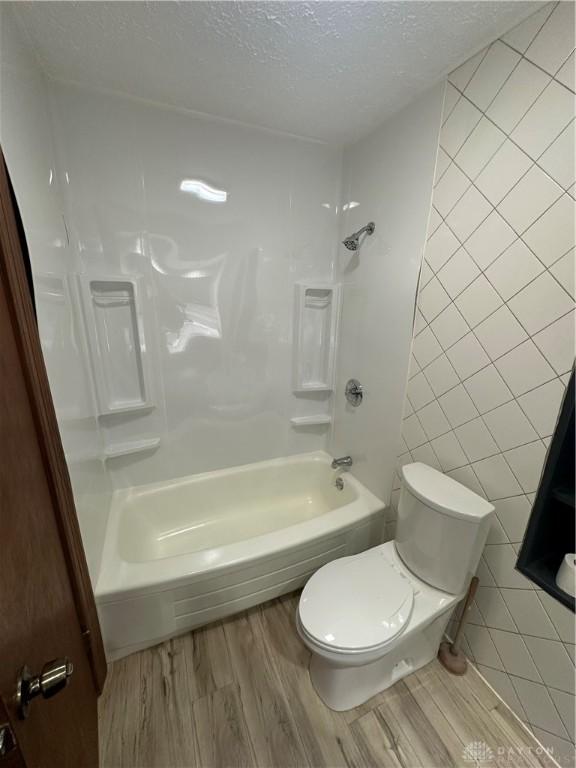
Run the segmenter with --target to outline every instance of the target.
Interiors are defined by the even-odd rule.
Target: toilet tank
[[[475,573],[488,535],[494,508],[490,503],[453,479],[420,462],[406,465],[402,468],[402,487],[399,504],[395,543],[397,551],[403,562],[418,578],[443,591],[458,595],[466,592],[471,578]]]

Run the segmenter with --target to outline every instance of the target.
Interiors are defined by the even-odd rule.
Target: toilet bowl
[[[432,660],[435,656],[453,608],[463,596],[476,569],[487,535],[494,508],[485,500],[450,478],[424,464],[416,463],[403,467],[396,539],[354,556],[341,558],[321,567],[310,579],[302,592],[297,613],[297,626],[300,637],[311,651],[310,674],[317,693],[332,710],[343,711],[357,706]]]

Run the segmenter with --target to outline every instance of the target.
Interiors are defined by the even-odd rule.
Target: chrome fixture
[[[359,381],[353,378],[346,383],[345,390],[345,396],[347,400],[352,406],[357,407],[362,403],[363,397],[363,388]]]
[[[334,458],[331,465],[332,469],[336,469],[344,467],[351,467],[353,463],[353,459],[349,456],[338,458]]]
[[[18,710],[19,717],[23,719],[27,718],[31,702],[34,698],[41,696],[45,699],[51,698],[66,687],[73,672],[73,665],[67,657],[53,660],[44,665],[40,675],[32,675],[26,665],[21,669],[17,683],[16,703]]]
[[[344,482],[343,478],[339,476],[339,477],[336,478],[335,483],[335,487],[341,492],[344,488]]]
[[[344,239],[342,242],[348,250],[355,251],[359,248],[360,244],[360,236],[365,233],[367,235],[372,235],[375,230],[375,223],[370,221],[369,223],[356,232]]]

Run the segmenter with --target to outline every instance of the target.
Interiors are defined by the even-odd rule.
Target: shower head
[[[361,235],[365,233],[368,235],[372,235],[375,230],[375,226],[374,222],[370,222],[359,230],[346,238],[342,242],[348,250],[355,251],[359,248]]]

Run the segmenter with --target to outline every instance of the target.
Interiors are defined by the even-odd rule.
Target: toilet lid
[[[364,555],[341,558],[324,566],[309,579],[301,595],[299,606],[300,621],[307,634],[326,646],[344,650],[362,650],[385,644],[402,632],[411,614],[414,596],[412,587],[406,576],[387,562],[381,552]]]

